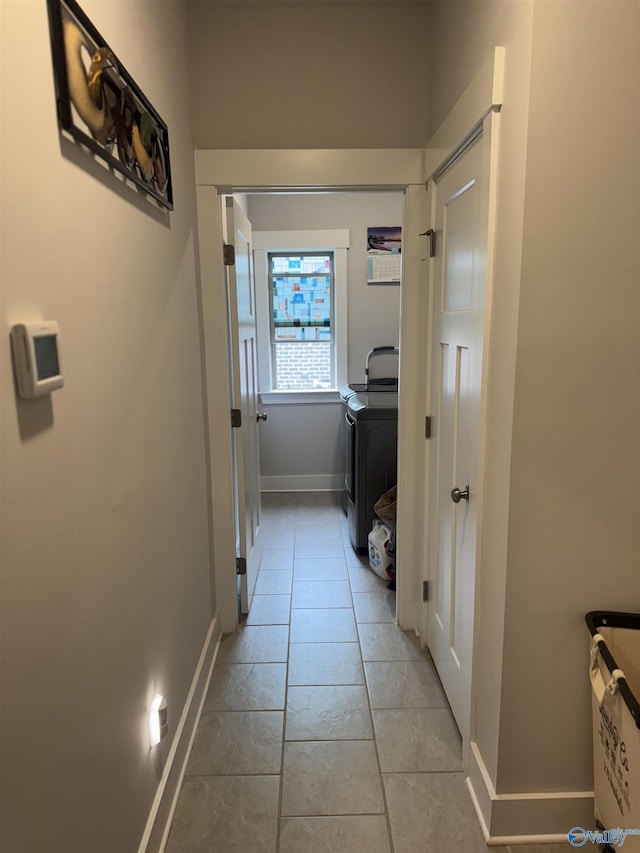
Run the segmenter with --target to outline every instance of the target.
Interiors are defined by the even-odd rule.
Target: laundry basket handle
[[[594,693],[599,705],[605,704],[615,698],[620,689],[621,684],[626,682],[624,672],[617,667],[610,671],[611,676],[608,682],[605,683],[598,661],[600,655],[606,648],[606,643],[603,637],[599,634],[595,634],[592,638],[592,644],[590,658],[590,677]]]
[[[595,696],[600,704],[615,695],[618,690],[635,722],[637,728],[640,729],[640,706],[628,683],[623,671],[618,668],[616,662],[607,645],[606,641],[598,631],[598,625],[605,625],[611,627],[631,627],[631,620],[635,618],[635,614],[618,613],[599,611],[593,611],[584,616],[592,636],[592,642],[590,666],[590,677]],[[598,659],[600,655],[611,677],[606,684],[598,666]],[[632,627],[638,627],[636,622]]]

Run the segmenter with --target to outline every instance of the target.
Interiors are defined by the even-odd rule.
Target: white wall
[[[283,5],[261,8],[251,3],[216,5],[205,2],[190,2],[190,45],[195,145],[199,148],[368,148],[421,147],[428,132],[428,53],[429,13],[425,6],[393,4],[365,7],[351,4]]]
[[[176,211],[164,214],[58,134],[45,2],[2,2],[2,336],[0,340],[2,609],[0,847],[12,853],[130,853],[137,849],[210,623],[214,604],[211,585],[197,280],[194,250],[194,175],[187,88],[185,22],[180,2],[83,1],[83,7],[169,125]],[[14,322],[43,318],[59,321],[66,385],[49,399],[20,403],[14,395],[8,332]],[[146,712],[156,689],[168,699],[170,735],[154,753],[149,752]]]
[[[249,199],[249,214],[254,231],[279,230],[350,229],[350,247],[348,254],[348,381],[363,383],[366,355],[375,346],[388,345],[397,346],[399,335],[399,308],[400,288],[396,286],[368,286],[366,282],[366,239],[368,226],[397,225],[403,221],[403,197],[399,192],[387,193],[347,193],[304,195],[252,195]],[[260,427],[261,475],[265,477],[324,475],[341,482],[344,474],[344,461],[341,426],[343,411],[340,403],[307,405],[265,405],[269,420]]]
[[[587,672],[588,636],[583,614],[592,609],[640,609],[638,500],[630,497],[640,466],[639,306],[637,287],[640,179],[633,139],[638,135],[638,112],[630,108],[628,91],[639,72],[640,9],[636,3],[438,2],[434,10],[434,67],[432,109],[434,121],[446,114],[494,44],[506,46],[506,84],[503,111],[494,304],[494,333],[491,347],[485,504],[479,610],[475,742],[498,798],[484,812],[491,834],[561,833],[589,818],[589,798],[544,799],[545,793],[592,791],[590,703]]]

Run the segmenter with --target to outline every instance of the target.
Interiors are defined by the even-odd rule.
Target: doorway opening
[[[398,488],[397,621],[402,628],[416,630],[420,579],[424,558],[424,414],[426,403],[425,373],[427,361],[425,320],[428,304],[424,239],[421,235],[427,215],[427,196],[424,183],[424,152],[420,149],[393,150],[287,151],[196,151],[196,188],[198,211],[198,231],[202,284],[203,355],[207,377],[228,376],[229,336],[225,290],[220,195],[278,193],[362,193],[394,191],[404,195],[403,224],[400,348],[401,353],[399,387],[403,400],[399,415],[398,454]],[[223,632],[233,632],[238,624],[236,589],[232,441],[231,422],[224,414],[232,409],[229,384],[208,382],[206,397],[213,533],[212,538],[212,592]],[[318,407],[307,406],[308,413],[320,411]]]
[[[255,305],[256,348],[255,353],[255,403],[251,402],[245,414],[252,420],[242,443],[256,439],[258,493],[327,491],[342,494],[345,490],[345,453],[344,406],[339,393],[342,386],[363,384],[370,353],[383,347],[397,352],[399,342],[401,289],[399,276],[387,280],[378,272],[389,248],[382,246],[372,261],[369,236],[387,231],[395,233],[392,254],[400,272],[402,253],[399,241],[404,218],[404,194],[397,188],[392,190],[336,192],[281,192],[237,193],[231,196],[248,220],[238,239],[250,228],[255,291],[252,297],[243,296],[245,306]],[[246,560],[246,575],[241,576],[242,613],[249,609],[257,574],[259,551],[253,552],[253,544],[259,542],[259,510],[237,490],[241,480],[250,496],[253,480],[246,461],[252,458],[250,446],[240,461],[244,471],[238,476],[238,453],[234,454],[236,524],[240,527],[247,512],[257,516],[246,524],[246,547],[243,553],[241,537],[236,537],[239,558]],[[228,297],[231,350],[238,347],[238,323],[243,326],[244,351],[230,354],[232,369],[246,376],[247,322],[251,319],[236,298]],[[321,334],[331,349],[331,382],[304,382],[306,372],[315,368],[309,340],[320,339]],[[232,242],[232,224],[223,217],[224,242]],[[302,383],[280,381],[287,370],[295,371]],[[288,335],[292,339],[276,363],[276,348]],[[312,274],[297,273],[297,265],[308,260]],[[371,521],[376,496],[368,496],[367,519]],[[283,258],[289,258],[294,270],[279,273]],[[330,258],[330,276],[315,267]],[[395,485],[396,451],[394,434],[392,471]],[[282,364],[283,355],[299,360],[296,365]],[[366,535],[359,534],[358,547],[366,551]],[[397,374],[397,356],[386,367]],[[228,211],[231,197],[222,197],[223,210]],[[228,279],[243,275],[241,271],[228,272]],[[234,429],[234,448],[238,446],[238,433]],[[237,388],[239,402],[243,392]]]

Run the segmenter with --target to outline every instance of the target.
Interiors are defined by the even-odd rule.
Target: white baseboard
[[[139,848],[138,853],[164,853],[183,780],[203,708],[218,650],[221,634],[219,617],[217,610],[210,625],[176,732],[150,812]]]
[[[506,794],[497,794],[476,743],[471,742],[470,763],[467,784],[487,844],[491,846],[501,846],[523,844],[546,844],[567,842],[567,834],[571,828],[578,826],[591,829],[594,825],[593,809],[594,801],[593,792],[533,792]]]
[[[344,487],[344,474],[319,474],[315,475],[293,475],[261,476],[261,490],[265,492],[294,492],[317,491],[341,491]]]

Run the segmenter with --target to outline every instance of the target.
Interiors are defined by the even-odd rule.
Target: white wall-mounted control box
[[[53,321],[37,321],[28,323],[14,325],[11,329],[11,339],[17,390],[20,397],[30,399],[44,395],[64,386],[62,371],[58,324]]]

